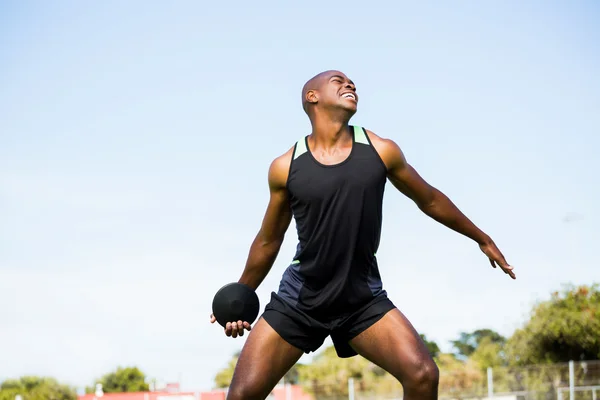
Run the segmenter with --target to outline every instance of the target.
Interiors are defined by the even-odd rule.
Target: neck
[[[312,132],[311,136],[315,142],[324,147],[331,147],[339,144],[340,140],[345,140],[350,137],[349,120],[347,114],[343,116],[328,115],[324,113],[315,115],[311,118]]]

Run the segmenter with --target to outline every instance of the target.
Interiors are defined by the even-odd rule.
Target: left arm
[[[414,201],[421,211],[430,217],[451,229],[468,237],[481,245],[490,244],[491,238],[480,229],[461,212],[447,196],[424,180],[412,166],[408,164],[400,148],[393,141],[386,146],[387,160],[389,162],[388,173],[388,178],[393,185],[401,192]]]
[[[489,257],[491,265],[495,268],[497,263],[503,271],[515,279],[513,268],[506,261],[504,257],[491,238],[463,214],[449,198],[440,191],[425,181],[407,161],[399,146],[393,140],[378,138],[373,132],[368,132],[370,139],[387,167],[389,180],[399,191],[414,201],[419,208],[428,216],[449,228],[477,242],[481,250]]]

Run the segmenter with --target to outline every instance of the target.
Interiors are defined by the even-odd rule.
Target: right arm
[[[269,169],[268,178],[270,198],[260,229],[251,245],[245,267],[238,281],[247,285],[256,290],[268,273],[274,263],[283,242],[285,234],[290,224],[292,216],[287,191],[286,185],[291,157],[291,150],[279,157],[272,162]]]
[[[256,290],[270,270],[278,254],[291,220],[292,215],[288,199],[286,184],[293,149],[290,149],[287,153],[273,160],[269,168],[268,179],[270,198],[260,229],[251,245],[246,264],[238,283],[243,283]],[[251,325],[246,321],[234,321],[226,323],[225,334],[232,337],[243,336],[244,329],[251,330]],[[216,322],[216,318],[211,314],[210,323]]]

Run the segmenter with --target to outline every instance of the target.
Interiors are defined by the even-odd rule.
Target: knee
[[[439,382],[439,370],[437,366],[433,360],[429,359],[424,361],[414,368],[412,375],[409,380],[411,382],[407,382],[412,388],[428,392],[434,390],[436,390]]]

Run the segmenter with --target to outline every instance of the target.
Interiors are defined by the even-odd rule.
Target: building
[[[226,400],[226,389],[217,389],[212,391],[194,392],[180,392],[178,386],[168,385],[164,391],[139,392],[125,393],[103,393],[98,389],[95,394],[87,394],[78,396],[78,400]],[[278,385],[267,399],[270,400],[313,400],[312,396],[303,391],[301,387],[297,385]]]

